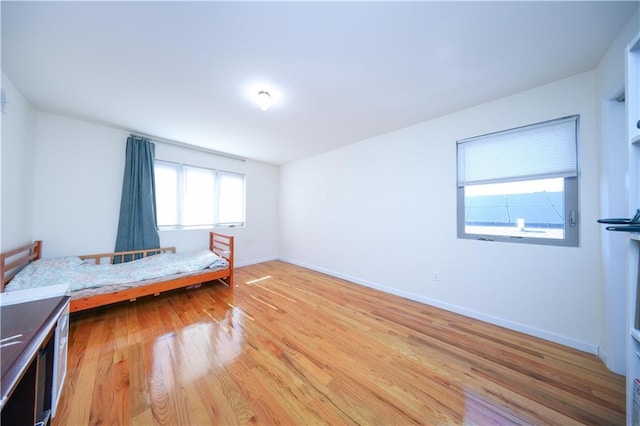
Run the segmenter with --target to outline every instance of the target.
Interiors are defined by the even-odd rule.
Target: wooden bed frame
[[[74,299],[72,293],[72,299],[70,303],[70,312],[80,311],[128,300],[133,301],[140,297],[150,295],[157,295],[163,292],[216,280],[223,280],[228,286],[230,291],[233,291],[234,267],[234,237],[210,231],[209,240],[209,249],[229,262],[229,268],[217,270],[205,270],[192,273],[177,274],[154,280],[140,282],[134,287],[108,293]],[[42,241],[35,242],[16,249],[0,254],[0,292],[4,291],[5,286],[24,266],[41,258]],[[130,260],[131,256],[143,257],[164,252],[176,252],[175,247],[161,248],[78,256],[84,260],[91,260],[98,264],[105,260],[113,264],[116,258]]]

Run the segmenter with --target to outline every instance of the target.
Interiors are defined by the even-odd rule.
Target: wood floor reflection
[[[231,295],[221,285],[213,284],[73,315],[70,323],[68,376],[54,425],[138,424],[142,425],[323,424],[624,424],[624,378],[610,372],[594,356],[360,286],[282,262],[276,261],[237,269],[235,294]]]

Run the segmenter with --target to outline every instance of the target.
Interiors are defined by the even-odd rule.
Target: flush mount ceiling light
[[[267,111],[271,105],[272,100],[270,95],[269,92],[262,90],[258,92],[256,100],[258,105],[262,111]]]

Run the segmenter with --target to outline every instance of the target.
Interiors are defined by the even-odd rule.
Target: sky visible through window
[[[516,182],[497,183],[492,184],[465,186],[465,196],[501,195],[506,194],[523,194],[541,192],[563,192],[564,186],[564,178],[553,178],[551,179],[545,179]]]

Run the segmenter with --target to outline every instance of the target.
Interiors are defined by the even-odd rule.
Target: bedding
[[[69,284],[71,292],[98,288],[108,285],[117,285],[151,280],[175,274],[190,273],[205,270],[215,271],[228,268],[230,262],[207,249],[195,252],[187,253],[162,253],[120,264],[95,264],[76,256],[72,256],[53,259],[41,259],[29,264],[12,279],[6,286],[5,291],[13,291],[58,284]]]

